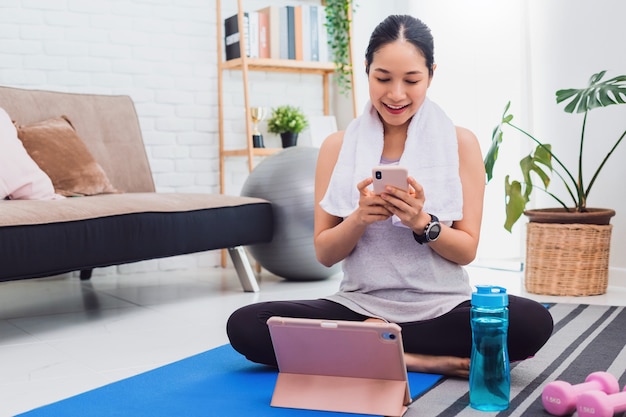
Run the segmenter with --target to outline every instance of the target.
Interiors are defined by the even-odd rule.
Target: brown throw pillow
[[[24,126],[17,126],[18,135],[29,155],[50,178],[57,193],[66,196],[85,196],[118,192],[112,185],[103,169],[96,161],[65,115],[55,118]]]

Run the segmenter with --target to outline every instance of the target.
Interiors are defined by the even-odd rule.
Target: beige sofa
[[[81,279],[89,279],[94,268],[223,248],[228,249],[244,289],[248,291],[258,291],[258,285],[242,246],[271,241],[273,230],[272,206],[268,201],[256,198],[213,194],[157,193],[155,188],[134,105],[130,97],[69,93],[0,87],[0,105],[18,125],[26,125],[65,115],[119,193],[74,197],[56,200],[0,200],[0,281],[43,277],[74,271],[81,271]]]

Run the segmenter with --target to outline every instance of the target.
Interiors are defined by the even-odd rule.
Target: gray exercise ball
[[[261,198],[271,201],[274,217],[274,229],[272,242],[247,246],[250,252],[260,265],[272,273],[289,280],[322,280],[340,272],[340,263],[328,268],[317,261],[313,242],[314,222],[314,183],[316,166],[319,150],[313,147],[295,146],[280,151],[268,157],[258,164],[244,183],[241,194],[245,196]]]

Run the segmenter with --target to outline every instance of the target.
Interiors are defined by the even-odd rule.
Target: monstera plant
[[[626,135],[626,130],[619,135],[608,149],[608,152],[588,181],[583,174],[583,165],[587,123],[590,110],[626,103],[626,75],[621,75],[603,81],[606,71],[602,71],[591,76],[587,87],[578,89],[563,89],[556,92],[556,104],[567,102],[564,108],[565,113],[583,113],[580,137],[571,145],[578,147],[577,167],[567,167],[557,156],[551,145],[543,142],[513,123],[513,115],[509,113],[510,102],[506,105],[500,122],[493,131],[491,146],[484,160],[488,182],[492,179],[494,166],[498,156],[498,152],[503,142],[503,130],[510,128],[521,133],[538,146],[520,161],[521,179],[513,179],[507,174],[504,181],[505,193],[506,217],[504,228],[510,232],[512,227],[525,211],[533,191],[538,188],[552,197],[563,211],[584,213],[590,210],[586,205],[591,190],[604,166]],[[551,180],[555,175],[562,181],[569,196],[566,200],[560,198],[548,190]],[[598,137],[595,141],[597,147],[601,141]]]

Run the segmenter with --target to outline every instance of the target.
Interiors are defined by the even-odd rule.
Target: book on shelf
[[[246,56],[254,58],[288,59],[310,61],[328,62],[330,57],[327,41],[327,34],[325,25],[326,15],[324,6],[318,5],[303,4],[295,6],[268,6],[255,11],[243,13],[244,28],[241,32],[238,27],[238,18],[236,14],[224,20],[226,61],[240,57],[240,38],[243,31],[244,37]]]
[[[238,15],[236,14],[224,20],[225,48],[226,60],[236,59],[241,57],[241,51],[240,47],[241,43],[241,32],[239,28]],[[250,50],[249,46],[250,44],[248,37],[248,30],[244,31],[246,39],[244,41],[246,55],[249,56]],[[247,26],[249,21],[247,11],[243,15],[244,26]]]
[[[288,18],[288,10],[286,6],[284,6],[279,8],[279,59],[289,59],[289,47]]]
[[[311,11],[312,7],[309,5],[302,5],[302,40],[303,60],[308,61],[313,61],[312,56],[312,36],[311,15]]]
[[[304,6],[294,6],[294,40],[295,58],[293,59],[300,60],[304,60],[304,45],[303,10]]]
[[[276,59],[280,59],[280,44],[281,40],[280,31],[280,6],[269,6],[258,10],[260,25],[260,30],[262,31],[262,25],[267,25],[267,29],[265,31],[265,35],[259,35],[262,36],[267,36],[267,41],[269,56],[266,58]],[[267,56],[259,56],[262,58]]]
[[[259,58],[260,41],[259,40],[259,21],[257,12],[248,12],[248,24],[246,28],[246,38],[249,42],[249,52],[248,57],[253,58]]]
[[[301,24],[303,59],[306,61],[313,61],[328,62],[328,54],[324,54],[325,58],[319,56],[322,49],[327,50],[327,37],[325,23],[326,16],[324,12],[325,10],[324,6],[310,5],[301,5],[302,15],[302,26]]]
[[[262,9],[257,11],[258,17],[258,31],[259,53],[259,58],[271,58],[270,29],[271,31],[270,20],[270,14],[269,10]]]
[[[296,59],[296,36],[295,31],[296,17],[295,6],[285,6],[287,11],[287,45],[288,59]]]
[[[258,58],[260,53],[259,28],[259,13],[255,12],[243,12],[243,20],[245,43],[245,52],[247,57],[254,58]],[[225,46],[226,60],[236,59],[241,57],[240,49],[241,33],[238,22],[238,15],[236,14],[224,20]]]

